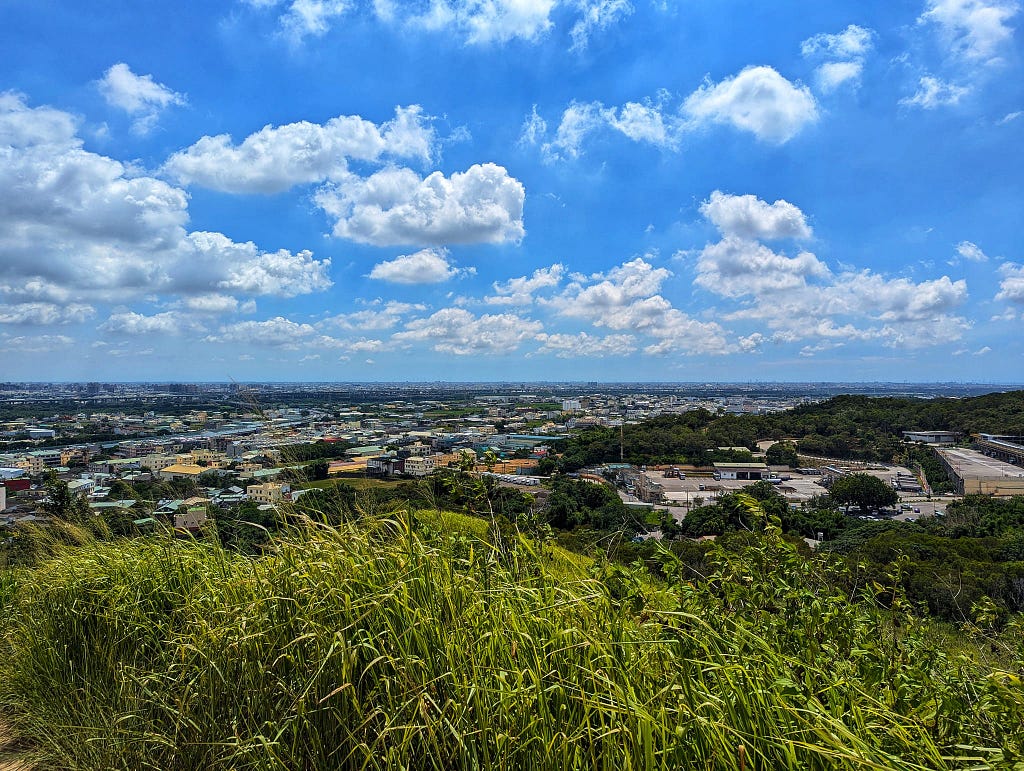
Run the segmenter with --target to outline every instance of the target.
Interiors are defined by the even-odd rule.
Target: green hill
[[[436,514],[328,528],[314,525],[289,530],[259,559],[225,552],[215,541],[176,541],[159,536],[128,541],[84,542],[33,568],[0,573],[0,713],[37,754],[41,767],[85,769],[473,769],[642,769],[715,768],[888,769],[1014,767],[1024,752],[1023,649],[1008,654],[1000,670],[978,662],[967,645],[955,652],[913,615],[898,590],[875,584],[852,597],[836,588],[840,563],[801,557],[770,527],[739,551],[712,550],[707,581],[692,585],[681,562],[665,553],[662,584],[654,585],[646,572],[589,560],[506,534],[500,548],[490,543],[486,522]]]

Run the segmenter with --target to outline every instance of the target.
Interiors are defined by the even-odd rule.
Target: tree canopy
[[[869,510],[882,508],[895,505],[899,499],[897,492],[889,485],[877,477],[866,473],[855,473],[840,477],[834,481],[828,493],[834,502],[841,505],[845,504],[856,505],[864,514]]]

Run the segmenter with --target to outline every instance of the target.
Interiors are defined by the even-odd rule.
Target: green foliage
[[[286,445],[280,447],[282,457],[286,463],[301,463],[309,461],[338,458],[344,458],[347,450],[352,446],[348,443],[340,441],[329,442],[320,440],[316,442]]]
[[[995,536],[1000,537],[1013,533],[1024,534],[1024,496],[1015,496],[1011,498],[996,498],[984,495],[969,495],[948,505],[941,527],[944,533],[952,537],[965,536],[974,537]]]
[[[752,446],[763,438],[797,437],[796,450],[805,455],[889,462],[906,453],[901,431],[937,429],[958,431],[965,436],[973,432],[1016,433],[1024,420],[1024,390],[964,399],[911,399],[886,397],[844,396],[770,415],[715,415],[703,409],[676,415],[655,417],[636,425],[625,425],[622,435],[625,461],[639,465],[671,463],[709,464],[715,460],[740,460],[716,453],[715,447]],[[592,428],[572,437],[556,449],[564,452],[561,469],[571,471],[593,464],[619,461],[620,439],[619,429]],[[787,465],[796,465],[790,456],[787,452]]]
[[[227,510],[213,508],[212,513],[215,533],[224,549],[248,555],[254,555],[262,553],[280,528],[282,521],[274,509],[260,509],[255,502],[247,500]]]
[[[754,499],[744,499],[750,518],[763,520],[763,535],[745,534],[733,548],[702,547],[706,580],[696,583],[686,557],[660,551],[668,595],[659,595],[635,568],[596,563],[589,578],[555,579],[533,551],[520,551],[516,565],[505,566],[475,537],[422,531],[413,519],[290,531],[257,561],[233,555],[213,543],[157,539],[84,544],[0,584],[0,708],[48,766],[84,769],[206,768],[305,769],[463,768],[614,769],[739,768],[739,744],[750,768],[905,769],[964,767],[966,757],[1000,759],[1008,767],[1021,759],[1024,706],[1017,670],[992,672],[935,646],[897,588],[871,584],[862,600],[849,601],[842,564],[802,558],[781,539]]]
[[[51,471],[44,482],[44,487],[46,494],[42,507],[44,514],[51,519],[60,520],[77,524],[84,524],[90,519],[91,515],[87,502],[84,497],[72,492],[67,483],[61,480]]]
[[[870,510],[895,506],[899,500],[898,494],[893,487],[877,477],[866,473],[854,473],[839,477],[834,481],[829,489],[829,497],[838,504],[856,505],[865,514]]]
[[[680,526],[680,531],[684,536],[693,537],[709,535],[719,535],[736,530],[749,531],[762,528],[764,513],[779,520],[787,515],[788,506],[782,497],[769,482],[761,481],[747,487],[743,493],[729,493],[720,497],[716,503],[692,508]],[[761,506],[761,513],[758,517],[752,518],[749,507],[746,502],[746,498],[751,498]]]
[[[938,494],[954,492],[954,487],[944,466],[932,448],[922,445],[915,445],[907,448],[907,455],[906,462],[913,466],[918,466],[924,471],[925,477],[932,492]]]
[[[582,526],[608,531],[626,530],[632,532],[638,531],[642,526],[624,504],[616,491],[610,486],[559,476],[553,480],[551,493],[548,499],[547,518],[552,526],[561,529],[569,529]]]
[[[794,468],[801,466],[800,465],[795,446],[792,442],[779,442],[770,446],[766,452],[766,463],[770,465],[785,465]]]

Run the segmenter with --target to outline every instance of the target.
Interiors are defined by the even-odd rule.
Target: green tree
[[[889,485],[877,477],[864,473],[854,473],[839,478],[834,481],[829,491],[830,496],[836,504],[849,504],[858,506],[862,514],[871,509],[876,509],[895,505],[899,500],[897,492]]]
[[[44,488],[47,494],[46,498],[43,503],[43,511],[49,518],[62,520],[79,524],[86,522],[90,511],[87,503],[84,498],[70,490],[67,483],[59,479],[51,472],[44,483]]]
[[[799,461],[797,455],[796,448],[791,442],[779,442],[770,446],[766,452],[766,462],[770,465],[786,465],[795,468],[799,466]]]

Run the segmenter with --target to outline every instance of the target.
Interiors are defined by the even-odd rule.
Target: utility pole
[[[624,422],[620,424],[620,463],[624,461]]]

